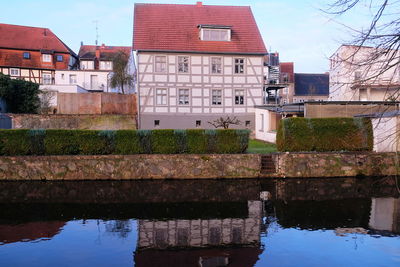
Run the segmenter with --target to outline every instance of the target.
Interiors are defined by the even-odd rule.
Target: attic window
[[[222,26],[204,25],[200,25],[200,39],[204,41],[231,41],[231,28],[228,26]]]
[[[23,52],[23,58],[26,59],[30,59],[30,52]]]

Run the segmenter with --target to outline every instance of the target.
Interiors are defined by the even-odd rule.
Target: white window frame
[[[113,62],[111,61],[100,61],[100,70],[112,70],[113,68]]]
[[[235,105],[245,105],[245,90],[241,89],[237,89],[236,91],[235,89],[235,97],[234,101]]]
[[[47,85],[52,84],[52,75],[48,73],[43,73],[42,76],[42,84],[46,84]]]
[[[77,84],[77,75],[75,74],[70,74],[69,77],[69,84]]]
[[[50,54],[42,54],[42,61],[48,63],[52,63],[52,55]]]
[[[231,41],[231,30],[229,29],[216,29],[206,28],[202,28],[201,31],[201,40],[206,41]],[[226,33],[225,37],[223,37],[223,33]]]
[[[155,104],[158,106],[166,106],[168,103],[168,93],[166,88],[156,88],[155,91]]]
[[[20,76],[20,69],[16,68],[10,68],[10,76]]]
[[[213,89],[212,92],[211,96],[212,98],[212,105],[215,106],[221,106],[222,104],[222,90],[220,89]]]
[[[178,56],[177,62],[178,66],[178,73],[189,73],[190,59],[189,56]]]
[[[190,89],[184,88],[180,88],[182,89],[178,89],[178,105],[190,105]]]
[[[222,57],[211,57],[211,64],[210,71],[211,69],[211,74],[222,74]],[[219,63],[214,61],[215,60],[219,60]]]
[[[155,56],[154,59],[154,72],[159,73],[166,73],[167,71],[167,57],[165,56]]]
[[[245,58],[234,58],[234,74],[245,74]],[[238,66],[238,70],[237,68]],[[241,61],[243,62],[240,62]]]

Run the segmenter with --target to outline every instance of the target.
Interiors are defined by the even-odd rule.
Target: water
[[[341,179],[247,180],[128,181],[122,182],[0,182],[0,266],[241,266],[400,266],[400,199],[393,177],[381,178]]]

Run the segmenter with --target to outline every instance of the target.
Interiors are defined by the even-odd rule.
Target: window
[[[243,74],[244,72],[244,59],[242,58],[236,58],[235,61],[235,74]]]
[[[100,70],[112,70],[113,66],[112,61],[100,61]]]
[[[201,127],[201,120],[196,120],[196,127]]]
[[[63,62],[63,55],[57,55],[56,58],[57,62]]]
[[[156,104],[159,105],[167,105],[167,90],[165,89],[156,89]]]
[[[221,105],[222,103],[222,90],[212,90],[212,105]]]
[[[166,56],[155,56],[155,72],[166,72]]]
[[[259,131],[263,132],[264,130],[264,114],[260,114],[260,127]]]
[[[80,64],[80,68],[83,70],[90,69],[94,69],[94,63],[95,62],[91,61],[83,60],[85,61],[81,61]]]
[[[160,123],[160,120],[154,120],[154,127],[159,127]]]
[[[207,41],[230,41],[230,29],[202,29],[202,40]]]
[[[246,122],[245,120],[245,127],[250,127],[250,124],[251,122],[247,120]]]
[[[235,90],[235,104],[238,105],[244,105],[244,90]]]
[[[43,74],[43,84],[52,84],[52,79],[51,74]]]
[[[42,57],[42,61],[45,62],[52,62],[52,56],[49,54],[43,54]]]
[[[69,84],[77,84],[77,76],[74,74],[75,75],[71,74],[69,76]]]
[[[219,57],[212,57],[211,60],[211,72],[214,74],[221,74],[222,72],[222,59]]]
[[[15,68],[11,68],[10,71],[10,75],[13,76],[20,76],[20,70]]]
[[[30,59],[31,58],[30,53],[31,52],[23,52],[23,58],[26,59]]]
[[[189,103],[189,99],[190,95],[188,94],[190,94],[189,89],[179,89],[178,97],[178,101],[179,105],[188,105]]]
[[[189,71],[189,57],[187,56],[178,56],[178,72],[183,73],[188,73]]]

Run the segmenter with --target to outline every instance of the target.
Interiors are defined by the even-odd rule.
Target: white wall
[[[372,120],[374,140],[374,151],[379,152],[393,152],[397,151],[398,142],[399,136],[397,124],[398,122],[398,117],[390,117],[388,118],[373,118]]]
[[[259,108],[255,108],[255,135],[256,139],[257,139],[272,143],[276,143],[276,131],[271,131],[271,129],[269,129],[270,125],[270,119],[271,111],[264,109]]]
[[[384,101],[390,95],[385,93],[388,84],[400,84],[400,67],[387,68],[386,64],[392,65],[397,63],[398,59],[398,55],[393,59],[383,56],[381,56],[371,64],[366,64],[366,61],[379,51],[374,48],[366,47],[359,48],[355,46],[341,46],[330,58],[331,65],[329,73],[330,75],[330,94],[329,99],[335,101],[356,101],[360,100],[377,101]],[[356,84],[355,76],[355,72],[359,72],[361,76],[361,80],[366,87],[370,86],[367,99],[360,99],[359,90],[350,88]],[[386,69],[388,71],[381,71]]]

